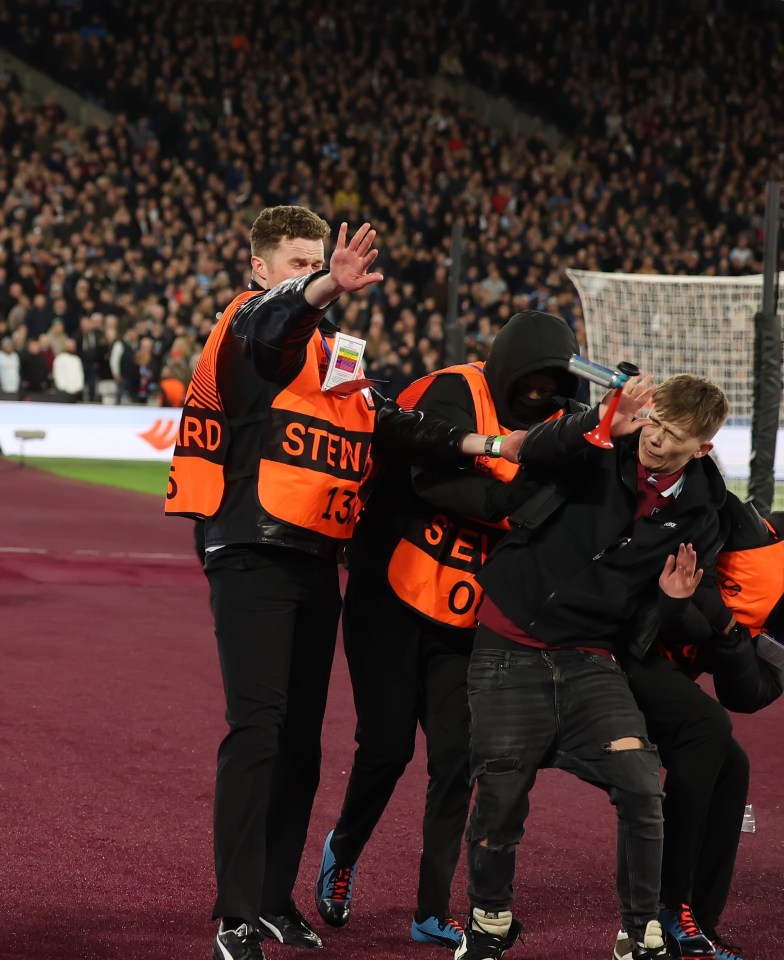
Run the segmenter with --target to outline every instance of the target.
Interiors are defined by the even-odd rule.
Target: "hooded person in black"
[[[537,311],[526,311],[513,316],[496,336],[484,367],[484,371],[500,423],[509,429],[525,429],[546,419],[566,407],[567,401],[573,399],[577,391],[578,380],[569,370],[569,358],[580,351],[574,334],[563,319]],[[542,383],[542,377],[552,380],[553,390],[533,392],[522,385],[521,379],[535,375]]]
[[[472,577],[507,527],[505,520],[537,487],[526,480],[522,469],[500,465],[489,450],[461,470],[421,469],[388,464],[359,521],[352,542],[343,617],[344,641],[357,711],[357,749],[340,818],[325,842],[315,899],[325,922],[340,927],[349,920],[356,863],[414,752],[417,723],[421,724],[427,740],[429,780],[424,818],[417,907],[411,930],[413,939],[457,948],[463,928],[451,917],[450,890],[469,806],[469,716],[466,679],[481,594]],[[487,362],[446,368],[418,381],[398,398],[402,407],[414,406],[464,429],[501,434],[584,408],[574,400],[579,381],[569,370],[569,358],[579,350],[574,334],[563,319],[534,310],[514,315],[496,337]]]

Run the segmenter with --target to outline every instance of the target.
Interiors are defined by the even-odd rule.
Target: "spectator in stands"
[[[170,351],[168,367],[170,374],[180,380],[186,386],[190,383],[191,377],[201,351],[190,354],[190,347],[183,341],[175,340]]]
[[[8,283],[8,275],[6,267],[2,264],[2,259],[0,256],[0,320],[7,321],[7,316],[15,301],[11,294]]]
[[[138,371],[138,382],[136,394],[133,398],[136,403],[147,403],[157,390],[157,384],[154,374],[154,356],[153,352],[154,342],[151,337],[143,337],[135,354],[134,358]]]
[[[11,305],[8,310],[7,319],[9,329],[12,331],[25,324],[25,319],[30,306],[30,300],[24,293],[21,284],[17,283],[11,283],[9,287],[9,292],[11,299]]]
[[[121,338],[115,341],[112,346],[109,357],[110,368],[117,387],[117,403],[131,402],[138,397],[139,386],[141,375],[137,358],[140,336],[136,327],[130,327]]]
[[[65,350],[68,339],[65,329],[65,326],[62,320],[56,319],[51,324],[48,329],[49,342],[54,353],[55,357]]]
[[[63,397],[75,402],[83,400],[84,384],[84,370],[81,358],[77,354],[77,345],[74,339],[70,338],[65,341],[64,349],[54,358],[52,372],[54,387]]]
[[[53,300],[52,307],[52,324],[56,323],[60,323],[66,336],[72,336],[75,332],[77,325],[73,310],[69,306],[67,300],[64,296],[58,296]],[[50,293],[58,288],[58,284],[53,275],[49,285],[50,289]]]
[[[97,390],[99,381],[109,379],[105,374],[108,367],[108,347],[103,329],[103,314],[95,313],[89,316],[81,317],[75,338],[78,346],[78,351],[83,365],[87,400],[94,402],[97,398]]]
[[[355,219],[359,215],[361,200],[357,185],[357,175],[352,173],[346,175],[343,179],[341,187],[336,191],[333,200],[334,215],[339,218]]]
[[[12,338],[7,336],[0,341],[0,393],[4,395],[4,399],[14,399],[18,396],[21,384],[20,357],[14,348],[14,344]]]
[[[51,330],[53,315],[45,294],[37,293],[33,298],[32,303],[25,313],[24,322],[30,338],[34,339]],[[54,350],[59,353],[59,348]]]
[[[53,366],[55,355],[50,343],[49,337],[46,333],[40,335],[38,339],[41,355],[45,362],[48,373],[51,379]],[[23,332],[27,328],[21,328]],[[21,332],[17,329],[16,333]]]
[[[158,393],[158,405],[166,407],[183,407],[186,391],[186,384],[174,375],[170,366],[165,365],[162,370]]]
[[[45,393],[51,384],[51,377],[41,350],[40,340],[28,340],[25,349],[20,356],[20,366],[21,386],[20,395],[22,399],[39,396]]]
[[[492,306],[498,302],[504,294],[508,293],[508,285],[501,275],[497,262],[492,262],[488,264],[486,277],[479,284],[481,300],[485,306]]]
[[[728,258],[733,269],[736,274],[744,274],[757,272],[761,272],[762,267],[760,261],[754,258],[754,251],[750,248],[748,233],[745,231],[741,231],[738,236],[736,245],[729,251]]]
[[[164,327],[165,312],[161,305],[155,304],[151,312],[151,320],[149,326],[149,336],[151,340],[151,370],[153,382],[158,383],[161,377],[162,366],[169,352],[174,339],[173,334]]]
[[[422,290],[422,294],[423,302],[432,297],[432,310],[437,311],[442,314],[446,314],[448,310],[448,274],[446,266],[442,264],[436,265],[431,278],[424,283]]]

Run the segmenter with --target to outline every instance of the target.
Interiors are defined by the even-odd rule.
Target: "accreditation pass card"
[[[341,333],[337,333],[334,339],[332,353],[325,378],[322,385],[322,390],[327,391],[341,384],[358,378],[362,371],[362,360],[366,344],[365,340]]]

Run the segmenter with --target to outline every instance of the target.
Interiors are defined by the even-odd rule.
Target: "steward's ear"
[[[263,286],[267,286],[268,265],[262,257],[250,256],[251,268],[253,277]]]

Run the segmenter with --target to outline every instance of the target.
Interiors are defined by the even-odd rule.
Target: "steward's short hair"
[[[250,246],[252,255],[266,259],[284,239],[325,240],[330,234],[329,225],[314,212],[304,207],[292,205],[281,205],[263,209],[253,223],[250,233]]]

